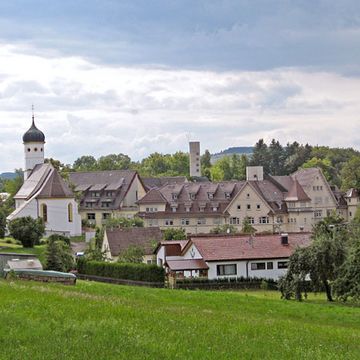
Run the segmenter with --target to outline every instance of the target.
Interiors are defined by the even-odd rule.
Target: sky
[[[100,156],[112,153],[126,153],[134,160],[140,160],[153,152],[172,153],[179,150],[188,151],[188,140],[200,140],[202,151],[218,152],[231,146],[252,146],[260,137],[267,141],[276,138],[283,144],[294,141],[338,147],[360,147],[360,2],[356,0],[329,1],[325,0],[217,0],[143,0],[64,0],[60,1],[36,0],[0,1],[0,173],[24,166],[22,136],[31,124],[31,107],[34,103],[36,124],[46,135],[45,155],[69,164],[82,155]]]

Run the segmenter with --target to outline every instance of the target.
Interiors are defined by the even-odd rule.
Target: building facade
[[[246,217],[258,233],[275,233],[286,232],[311,231],[314,224],[333,212],[344,214],[344,208],[340,198],[336,197],[319,168],[302,169],[289,176],[264,176],[262,167],[248,167],[247,172],[247,179],[243,181],[212,182],[200,183],[167,184],[161,187],[152,189],[142,198],[138,201],[139,209],[138,215],[144,220],[146,226],[158,226],[162,229],[171,228],[184,228],[188,234],[208,233],[215,227],[226,224],[233,225],[239,232]]]

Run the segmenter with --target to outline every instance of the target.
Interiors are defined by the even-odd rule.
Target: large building
[[[32,124],[29,130],[24,134],[23,138],[25,161],[24,182],[18,193],[14,196],[16,209],[6,218],[10,221],[21,217],[30,216],[36,219],[41,217],[45,224],[46,234],[49,235],[55,233],[70,236],[81,235],[81,219],[78,212],[78,207],[73,193],[54,167],[48,163],[44,163],[44,153],[45,137],[43,133],[36,127],[33,114]]]
[[[91,225],[101,226],[110,218],[117,218],[122,217],[131,218],[139,211],[136,202],[146,194],[145,187],[136,171],[128,170],[115,170],[113,171],[75,172],[69,174],[69,182],[73,185],[75,190],[79,195],[79,209],[82,219],[87,220]]]
[[[247,172],[247,179],[243,181],[210,182],[200,183],[167,184],[161,187],[152,189],[142,198],[138,201],[139,207],[139,215],[145,222],[145,226],[158,226],[162,229],[183,227],[190,234],[207,233],[213,228],[219,225],[229,224],[235,226],[240,232],[244,218],[248,218],[253,227],[259,232],[287,232],[310,231],[315,223],[331,213],[335,211],[346,217],[343,207],[343,203],[337,198],[319,168],[302,169],[289,176],[264,176],[262,167],[248,167]]]

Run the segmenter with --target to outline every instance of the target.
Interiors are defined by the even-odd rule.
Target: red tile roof
[[[175,271],[198,270],[206,270],[210,268],[208,266],[203,259],[190,259],[188,260],[167,260],[166,263],[170,270]]]
[[[305,247],[309,245],[311,241],[311,233],[290,233],[288,236],[289,245],[282,245],[280,235],[237,236],[197,236],[191,237],[191,241],[196,247],[205,261],[245,260],[256,259],[287,258],[292,254],[297,247]]]

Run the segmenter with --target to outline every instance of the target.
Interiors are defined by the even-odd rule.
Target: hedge
[[[164,282],[165,278],[165,273],[163,268],[156,265],[141,264],[135,263],[115,263],[100,261],[87,261],[79,258],[77,266],[78,271],[80,274],[91,275],[120,279],[150,282]]]

